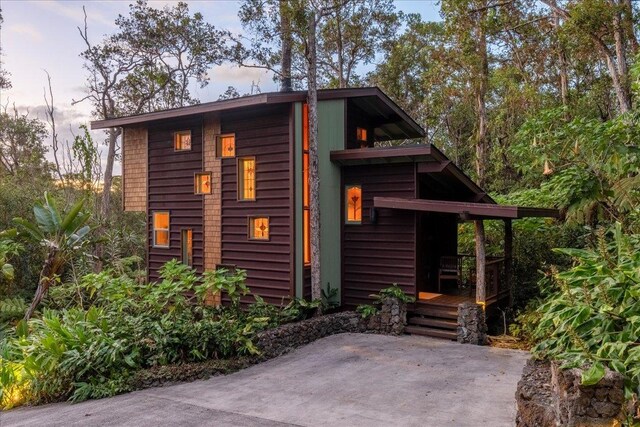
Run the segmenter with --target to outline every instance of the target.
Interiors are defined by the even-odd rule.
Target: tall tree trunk
[[[321,226],[320,215],[319,189],[318,131],[317,92],[317,64],[316,39],[317,13],[313,11],[309,15],[308,26],[307,56],[308,66],[308,99],[309,121],[309,148],[310,204],[310,235],[311,257],[311,287],[312,299],[318,299],[322,298],[320,247]]]
[[[30,319],[38,306],[46,294],[54,278],[54,264],[58,255],[58,249],[50,249],[47,258],[44,263],[41,270],[40,279],[33,299],[25,314],[24,319],[26,322]]]
[[[292,44],[291,27],[289,13],[286,6],[287,4],[287,0],[280,0],[280,14],[281,36],[281,85],[280,92],[287,92],[292,91]]]
[[[338,57],[338,66],[339,88],[347,88],[347,83],[344,76],[344,56],[343,47],[342,24],[340,9],[336,13],[336,19],[338,35],[337,39],[338,45],[337,53]]]
[[[623,18],[623,26],[633,54],[637,54],[639,49],[639,45],[638,40],[635,33],[634,28],[633,8],[631,0],[622,0],[623,9],[624,11]]]
[[[622,21],[622,14],[619,12],[614,15],[613,22],[617,69],[621,86],[630,108],[630,90],[628,82],[628,70],[625,46],[625,41],[624,34],[625,32]]]
[[[486,302],[486,261],[485,238],[485,229],[483,220],[475,220],[475,239],[476,261],[476,302],[485,306]]]
[[[631,103],[629,94],[627,90],[625,90],[624,83],[620,78],[616,64],[616,60],[604,43],[602,45],[598,45],[601,52],[605,58],[612,82],[618,103],[619,111],[623,114],[631,110]]]
[[[605,59],[617,100],[619,109],[621,113],[627,113],[631,108],[631,101],[629,92],[624,86],[627,76],[625,75],[621,81],[620,73],[620,64],[617,64],[616,58],[608,46],[603,40],[600,35],[594,32],[585,29],[585,32],[592,40],[601,54]],[[570,19],[571,17],[568,11],[558,6],[556,0],[540,0],[546,4],[554,11],[566,19]],[[626,58],[621,50],[622,55],[618,55],[618,60],[624,58],[625,63],[624,66],[626,69]],[[616,45],[616,54],[618,53]],[[618,31],[613,32],[618,34]]]
[[[567,61],[566,52],[563,45],[560,40],[556,37],[556,45],[558,59],[559,69],[559,81],[562,104],[564,107],[568,107],[568,80]],[[560,26],[560,17],[556,11],[552,11],[554,12],[554,23],[556,34],[559,32]]]
[[[112,128],[108,130],[108,145],[107,160],[104,173],[103,187],[99,223],[97,234],[101,235],[105,228],[105,223],[109,217],[111,198],[111,191],[113,180],[113,171],[116,153],[116,145],[117,139],[120,134],[120,130],[117,128]],[[99,273],[102,269],[103,243],[98,242],[94,249],[94,255],[96,260],[94,264],[94,271]]]
[[[113,177],[113,169],[115,161],[116,151],[116,144],[120,131],[116,128],[111,128],[108,132],[108,147],[107,160],[104,175],[104,185],[102,193],[102,201],[100,213],[102,222],[107,218],[109,213],[111,192]]]
[[[478,39],[477,52],[480,60],[479,79],[476,85],[477,130],[476,143],[476,170],[480,187],[484,187],[486,183],[487,145],[487,123],[486,96],[488,88],[488,75],[489,71],[488,66],[487,38],[484,26],[484,22],[486,18],[486,9],[478,13],[480,14],[477,22],[477,31]]]

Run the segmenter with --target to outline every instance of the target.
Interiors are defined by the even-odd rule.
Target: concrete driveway
[[[341,334],[322,339],[289,354],[227,376],[215,377],[208,380],[140,391],[111,398],[77,404],[57,404],[31,408],[20,408],[0,415],[0,426],[37,425],[119,425],[156,426],[160,425],[273,426],[294,425],[393,426],[513,426],[515,417],[515,389],[528,354],[524,352],[475,346],[414,336],[397,337],[359,334]]]

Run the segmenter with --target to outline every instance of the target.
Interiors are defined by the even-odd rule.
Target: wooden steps
[[[458,309],[457,304],[447,301],[437,300],[439,301],[430,300],[428,301],[418,301],[415,306],[414,310],[408,314],[408,325],[405,329],[406,334],[427,336],[452,340],[457,340],[457,327]]]
[[[441,329],[431,328],[419,326],[414,326],[410,325],[405,328],[405,333],[412,335],[417,335],[455,340],[457,339],[457,332]]]

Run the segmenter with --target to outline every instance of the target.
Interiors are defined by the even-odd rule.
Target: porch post
[[[505,284],[509,291],[509,306],[512,307],[514,302],[513,299],[512,267],[513,247],[513,238],[512,219],[504,219],[504,238],[505,278]]]
[[[486,261],[484,221],[480,219],[475,221],[475,238],[476,260],[476,303],[482,305],[484,310],[486,303]]]

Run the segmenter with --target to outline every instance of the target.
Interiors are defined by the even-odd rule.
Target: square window
[[[361,224],[362,218],[362,191],[360,185],[351,185],[345,187],[345,224]]]
[[[249,217],[249,240],[269,240],[270,236],[269,217]]]
[[[255,168],[256,164],[255,158],[251,157],[252,158],[242,158],[238,159],[238,200],[245,201],[252,201],[256,199],[256,192],[255,188],[256,184],[255,174],[256,172]]]
[[[224,135],[219,135],[217,139],[217,143],[216,152],[217,157],[226,158],[230,158],[235,157],[235,134],[228,134]]]
[[[192,229],[183,229],[181,232],[182,261],[185,265],[192,267],[193,265],[193,233]]]
[[[191,131],[187,130],[188,131],[180,131],[174,133],[174,151],[190,151],[192,147],[191,140]]]
[[[194,194],[211,194],[212,188],[211,177],[211,173],[195,173],[195,183]]]
[[[153,246],[156,247],[169,248],[170,244],[170,217],[169,212],[153,212]]]

